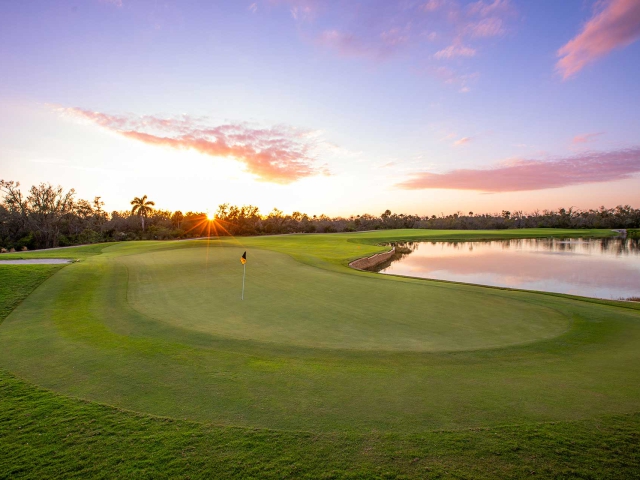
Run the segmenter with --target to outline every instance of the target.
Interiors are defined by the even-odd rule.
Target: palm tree
[[[131,212],[134,215],[138,215],[141,217],[142,229],[144,232],[145,226],[145,219],[153,210],[152,206],[156,205],[153,201],[147,200],[147,195],[144,195],[142,198],[136,197],[131,201],[131,205],[133,205]]]

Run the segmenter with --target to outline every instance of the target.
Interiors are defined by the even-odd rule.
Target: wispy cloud
[[[489,18],[484,18],[476,22],[470,22],[465,26],[465,30],[471,37],[480,38],[500,36],[506,33],[504,26],[504,20],[497,17],[491,17]]]
[[[361,39],[350,33],[341,32],[337,30],[324,30],[315,41],[320,45],[334,49],[344,56],[353,56],[368,55],[370,51],[369,47],[362,42]],[[386,54],[381,50],[377,52],[378,57]]]
[[[614,49],[627,46],[640,38],[640,0],[604,0],[596,3],[596,10],[593,16],[584,26],[579,34],[558,50],[559,59],[556,65],[557,70],[565,80],[573,76],[587,65],[606,55]]]
[[[463,137],[453,142],[454,147],[455,146],[460,146],[465,145],[471,142],[472,141],[472,137]]]
[[[297,21],[309,21],[314,19],[317,15],[319,10],[324,10],[328,4],[327,0],[262,0],[262,3],[273,6],[284,6],[288,8],[292,18]]]
[[[439,51],[434,54],[434,58],[438,59],[460,57],[470,57],[476,55],[476,50],[472,48],[467,47],[463,45],[451,45]]]
[[[470,91],[469,85],[476,81],[479,76],[479,72],[475,72],[467,74],[461,74],[452,69],[447,66],[442,65],[440,66],[431,66],[426,69],[426,73],[437,78],[445,84],[460,86],[460,93],[466,93]]]
[[[524,191],[563,187],[572,185],[607,182],[630,178],[634,174],[640,172],[640,147],[606,152],[590,152],[570,157],[559,158],[550,161],[532,160],[513,160],[489,169],[459,169],[440,174],[427,172],[417,172],[407,180],[396,185],[398,188],[410,190],[425,189],[442,189],[475,190],[486,192],[503,192]]]
[[[246,171],[254,175],[261,181],[283,184],[287,184],[303,178],[321,174],[329,175],[325,166],[318,166],[313,152],[316,147],[317,137],[307,130],[302,130],[287,126],[279,126],[268,128],[257,128],[246,123],[225,124],[210,126],[208,119],[191,117],[186,115],[176,118],[164,118],[153,116],[114,115],[77,108],[54,107],[64,115],[90,122],[124,137],[148,144],[182,150],[194,150],[206,155],[233,159],[244,164]]]
[[[365,2],[342,2],[327,0],[261,0],[270,7],[285,6],[289,9],[302,37],[321,47],[344,56],[355,56],[383,60],[402,51],[410,51],[419,69],[429,71],[429,64],[446,62],[453,59],[475,56],[480,48],[479,42],[483,39],[501,36],[507,33],[509,20],[516,15],[510,0],[480,0],[466,4],[460,0],[431,0],[409,1],[372,0]],[[464,84],[461,91],[469,91]]]
[[[44,158],[39,158],[31,159],[28,161],[35,163],[44,164],[57,165],[61,165],[66,164],[69,162],[67,160],[55,158],[50,158],[42,157]]]
[[[123,6],[123,1],[121,0],[99,0],[102,2],[100,3],[110,4],[120,8],[121,7]]]
[[[377,168],[384,169],[393,167],[397,165],[397,162],[393,161],[391,161],[377,167]]]
[[[575,136],[572,141],[573,144],[579,144],[588,143],[592,141],[596,138],[602,135],[606,132],[596,132],[594,133],[589,133]]]
[[[249,4],[248,10],[255,14],[257,12],[258,8],[258,4],[256,2]]]
[[[318,140],[315,145],[319,151],[320,151],[336,158],[345,159],[353,159],[361,157],[363,153],[362,151],[352,151],[346,148],[339,146],[327,141],[322,140]]]
[[[439,139],[440,141],[451,140],[457,137],[458,135],[454,132],[450,132],[445,134]]]

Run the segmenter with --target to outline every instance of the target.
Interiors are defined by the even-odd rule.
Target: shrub
[[[23,247],[27,247],[28,249],[33,250],[36,248],[36,241],[33,232],[31,232],[25,236],[21,238],[13,244],[14,250],[22,250]]]
[[[83,244],[88,244],[97,243],[101,241],[101,237],[99,233],[93,230],[87,228],[81,232],[78,236],[78,243]]]
[[[58,245],[62,247],[69,246],[73,245],[73,242],[66,236],[61,234],[61,235],[58,236]]]

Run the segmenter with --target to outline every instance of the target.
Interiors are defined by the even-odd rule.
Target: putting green
[[[557,336],[569,327],[570,319],[556,310],[517,299],[497,296],[485,291],[468,292],[465,303],[460,301],[460,294],[454,290],[430,288],[424,284],[404,284],[371,277],[343,276],[337,278],[335,273],[302,264],[283,254],[259,249],[251,250],[245,301],[240,300],[242,273],[239,260],[243,250],[238,248],[202,248],[157,252],[121,257],[129,272],[128,302],[136,310],[152,319],[193,330],[231,338],[309,347],[369,350],[400,350],[433,351],[478,349],[532,341]],[[469,310],[467,302],[474,303],[473,315]]]
[[[634,412],[640,408],[640,311],[632,305],[380,275],[348,269],[348,260],[382,250],[374,244],[395,238],[469,238],[458,232],[399,231],[343,235],[310,235],[179,242],[136,242],[58,253],[83,260],[62,268],[15,309],[0,326],[0,366],[26,379],[59,392],[142,412],[229,425],[319,431],[383,431],[416,432],[433,429],[586,418],[598,414]],[[239,299],[242,275],[239,258],[244,249],[249,251],[245,301]],[[499,236],[505,233],[473,232],[477,236]],[[518,235],[536,235],[540,232],[518,231]]]

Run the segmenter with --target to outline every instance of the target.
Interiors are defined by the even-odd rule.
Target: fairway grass
[[[195,432],[199,452],[219,450],[222,437],[238,446],[229,456],[238,455],[255,467],[236,471],[236,476],[284,474],[282,458],[288,451],[303,473],[348,472],[349,458],[354,459],[353,473],[418,475],[427,471],[445,473],[450,470],[481,477],[491,472],[523,476],[526,468],[541,469],[537,459],[522,460],[522,445],[562,444],[572,452],[580,449],[564,445],[571,430],[589,450],[578,467],[559,452],[542,454],[557,468],[614,473],[638,464],[638,416],[640,409],[640,307],[633,304],[380,275],[348,269],[348,261],[384,250],[379,244],[390,240],[497,238],[540,235],[540,231],[462,233],[406,230],[352,234],[240,238],[215,241],[135,242],[57,251],[57,256],[81,260],[68,266],[1,266],[0,276],[15,294],[0,306],[8,316],[0,326],[0,367],[15,375],[2,374],[3,393],[13,400],[3,406],[2,429],[7,429],[10,411],[22,416],[32,401],[109,423],[121,421],[135,431],[148,428],[161,437],[175,428],[177,432]],[[64,398],[36,389],[33,384],[57,393],[141,413],[182,420],[156,420]],[[600,447],[618,435],[622,446],[609,465],[593,466],[607,455]],[[514,447],[506,463],[469,462],[507,446]],[[242,274],[239,256],[248,250],[246,300],[239,299]],[[259,468],[258,453],[243,446],[248,441],[264,453],[264,471]],[[313,448],[332,456],[325,471]],[[171,456],[174,448],[156,444],[144,452],[161,451]],[[436,465],[425,461],[435,450],[446,459]],[[506,443],[490,441],[487,432],[502,432]],[[602,445],[592,436],[595,423],[604,431]],[[58,422],[42,419],[55,437]],[[543,233],[575,236],[576,232],[547,231]],[[11,443],[23,437],[11,432]],[[246,429],[266,429],[261,434]]]

